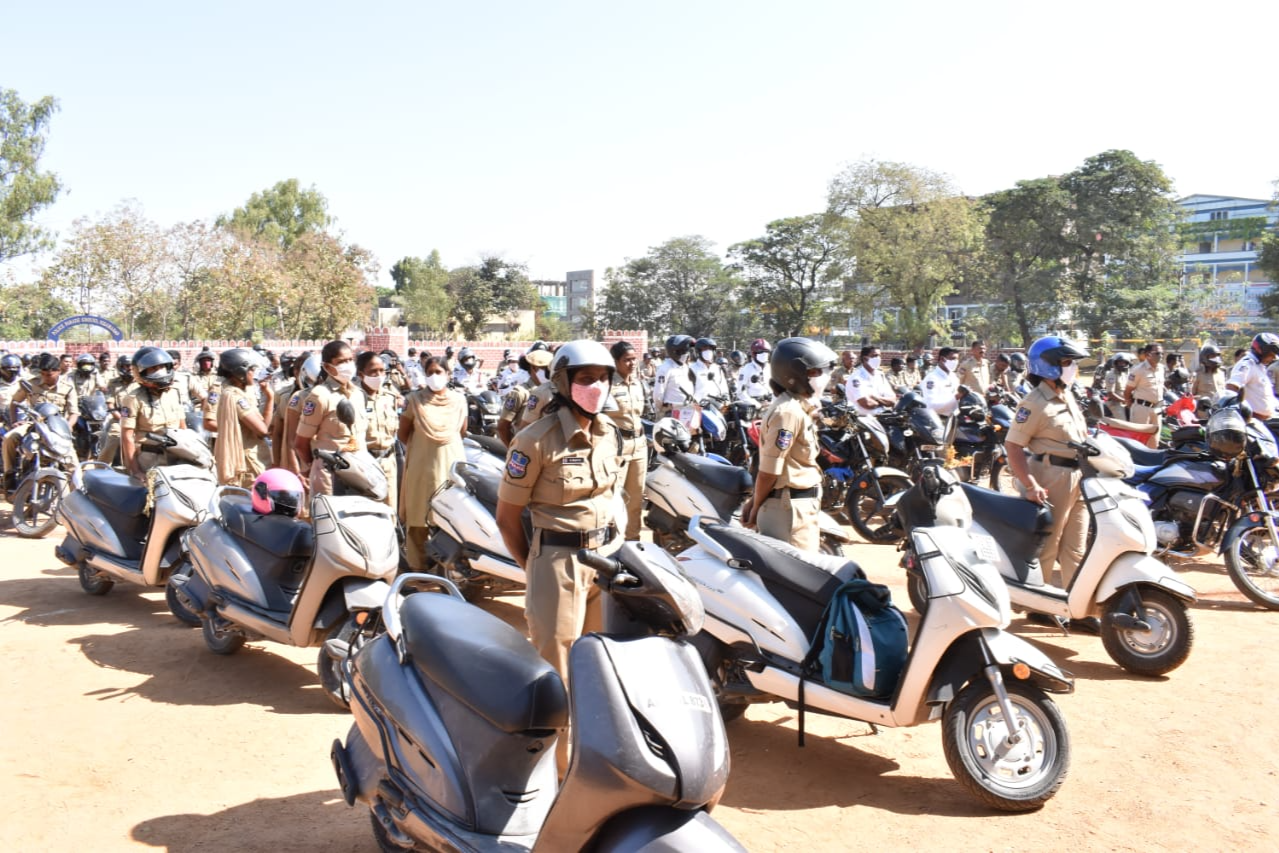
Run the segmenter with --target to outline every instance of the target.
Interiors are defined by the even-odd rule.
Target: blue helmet
[[[1052,380],[1060,379],[1062,372],[1060,362],[1064,359],[1076,360],[1086,358],[1089,354],[1073,342],[1058,336],[1047,336],[1034,341],[1026,353],[1029,364],[1028,372],[1033,375]]]

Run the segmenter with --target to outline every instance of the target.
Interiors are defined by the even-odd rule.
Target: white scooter
[[[718,457],[688,453],[691,436],[685,426],[672,418],[664,418],[655,425],[651,439],[655,452],[655,465],[649,470],[644,485],[646,501],[645,524],[653,531],[654,541],[672,553],[678,553],[693,544],[686,533],[692,518],[700,516],[730,524],[739,519],[743,504],[751,496],[754,482],[749,472]],[[843,546],[853,539],[834,518],[823,510],[819,515],[821,552],[838,556],[843,554]]]
[[[65,495],[56,512],[68,534],[54,552],[65,564],[77,567],[81,589],[92,595],[106,595],[118,581],[145,587],[164,586],[171,574],[190,572],[180,534],[200,522],[217,484],[211,469],[214,460],[207,446],[194,431],[182,429],[164,435],[149,433],[142,439],[142,447],[164,451],[167,462],[191,464],[167,464],[153,469],[146,486],[98,461],[81,462],[77,488]],[[167,591],[166,596],[172,613],[187,624],[200,625],[198,616],[184,608]]]
[[[1061,622],[1100,616],[1101,637],[1106,651],[1122,668],[1140,675],[1162,675],[1180,666],[1190,654],[1194,632],[1186,605],[1195,600],[1195,592],[1174,570],[1151,555],[1158,545],[1154,525],[1141,493],[1121,481],[1134,473],[1130,456],[1112,437],[1100,433],[1083,443],[1072,443],[1084,474],[1081,486],[1093,529],[1083,561],[1066,590],[1048,583],[1038,557],[1052,523],[1050,514],[1031,502],[967,484],[936,496],[935,507],[898,505],[898,514],[908,530],[914,524],[961,524],[970,519],[972,539],[982,558],[994,564],[1005,581],[1013,609],[1054,616]],[[905,559],[912,602],[921,613],[935,604],[918,566],[919,558],[908,547]]]
[[[1045,691],[1066,693],[1074,689],[1072,678],[1035,647],[1003,630],[1012,618],[1006,589],[994,567],[978,558],[962,528],[914,528],[908,537],[923,558],[922,568],[935,595],[920,625],[894,690],[880,699],[833,689],[806,663],[827,604],[845,582],[864,577],[856,564],[834,557],[801,552],[781,542],[740,527],[694,521],[688,530],[697,545],[679,556],[679,566],[698,585],[706,611],[705,630],[696,638],[726,721],[742,715],[749,703],[781,700],[799,707],[802,739],[804,708],[886,727],[916,726],[940,718],[945,755],[952,771],[965,788],[992,808],[1009,811],[1035,810],[1053,796],[1066,777],[1071,751],[1065,721]]]
[[[454,463],[449,480],[432,496],[429,532],[425,548],[427,557],[435,570],[449,578],[468,600],[525,587],[525,572],[510,555],[496,523],[497,496],[502,474],[501,462],[496,470],[482,458],[489,453],[483,451],[476,461],[467,460]],[[524,514],[526,532],[531,533],[531,525],[527,510]]]

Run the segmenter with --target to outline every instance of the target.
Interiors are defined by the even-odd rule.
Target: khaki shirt
[[[594,417],[588,430],[581,429],[567,405],[523,429],[512,441],[498,494],[499,500],[529,508],[533,525],[537,529],[566,532],[597,530],[613,523],[615,499],[623,463],[619,456],[619,435],[612,421],[605,417]]]
[[[366,392],[364,414],[367,425],[366,440],[367,449],[371,452],[379,453],[392,447],[396,437],[399,421],[398,409],[400,397],[385,381],[376,394],[371,395]]]
[[[813,414],[816,408],[806,402],[783,392],[761,414],[760,453],[759,472],[777,475],[776,488],[806,489],[819,485],[822,473],[817,465],[818,448],[817,429]]]
[[[310,438],[313,449],[332,451],[356,451],[366,449],[365,437],[367,433],[364,392],[353,382],[345,386],[331,377],[312,389],[302,408],[302,414],[297,433],[301,437]],[[337,414],[337,407],[343,398],[349,399],[355,410],[355,424],[349,427],[340,421]]]
[[[1205,396],[1215,399],[1225,392],[1226,377],[1223,370],[1218,369],[1211,372],[1202,369],[1196,373],[1191,386],[1191,394],[1196,397]]]
[[[839,389],[843,387],[852,370],[843,367],[842,363],[833,369],[831,375],[829,382],[829,387],[833,389]]]
[[[179,400],[182,406],[192,405],[196,402],[200,402],[200,398],[192,394],[191,389],[193,377],[188,371],[182,370],[177,370],[174,375],[174,379],[172,385],[177,391],[179,396]]]
[[[517,431],[527,406],[529,395],[533,389],[529,382],[519,384],[511,388],[505,396],[499,420],[511,422]]]
[[[612,382],[611,394],[618,407],[604,413],[611,419],[618,428],[622,436],[623,447],[621,458],[626,460],[646,458],[647,452],[647,445],[642,422],[642,415],[646,404],[644,384],[637,371],[633,370],[629,381],[623,379],[614,371]]]
[[[1103,389],[1122,400],[1129,377],[1129,371],[1119,371],[1112,369],[1107,372],[1103,381]]]
[[[126,399],[130,392],[137,385],[131,379],[127,379],[117,376],[108,383],[106,393],[108,404],[112,409],[121,410],[121,416],[123,416],[122,410],[127,407]]]
[[[541,418],[547,405],[555,395],[554,385],[547,381],[534,388],[530,393],[523,410],[513,423],[514,428],[517,432],[521,429],[535,422]]]
[[[228,383],[208,395],[215,407],[222,398],[226,398],[228,409],[235,410],[239,422],[243,421],[252,414],[260,414],[257,407],[257,396],[252,393],[252,387],[243,389]],[[266,441],[265,437],[260,437],[248,430],[241,429],[241,440],[246,456],[253,455]]]
[[[179,429],[185,427],[185,410],[179,400],[179,392],[171,386],[158,394],[136,383],[122,397],[122,428],[135,430],[141,432],[153,432],[163,434],[169,429]]]
[[[1084,416],[1072,393],[1060,395],[1046,382],[1042,382],[1022,399],[1014,417],[1014,421],[1005,440],[1024,447],[1034,454],[1047,453],[1069,459],[1077,458],[1076,452],[1067,445],[1069,441],[1082,442],[1087,438],[1087,426]]]
[[[44,386],[42,378],[38,377],[29,381],[31,392],[20,386],[12,398],[12,402],[17,403],[27,402],[31,408],[47,401],[57,406],[60,414],[69,419],[73,416],[78,416],[78,402],[79,396],[73,383],[65,377],[59,377],[53,387]]]
[[[81,374],[78,369],[69,374],[76,389],[79,397],[87,397],[98,391],[103,389],[103,384],[98,373],[94,372],[87,375]]]
[[[979,394],[984,394],[991,383],[990,374],[990,361],[986,359],[980,361],[971,355],[961,361],[957,371],[960,382]]]
[[[906,367],[900,374],[902,378],[902,384],[909,389],[913,389],[921,383],[922,379],[920,371]]]
[[[206,374],[196,372],[189,374],[189,389],[193,399],[202,403],[216,386],[220,384],[220,379],[213,370]]]
[[[9,406],[15,394],[21,387],[17,378],[14,381],[6,383],[0,381],[0,409],[3,413],[4,422],[8,422]]]
[[[1140,400],[1157,405],[1162,402],[1164,391],[1165,366],[1161,364],[1153,368],[1144,360],[1131,369],[1127,385],[1133,392],[1133,400]]]

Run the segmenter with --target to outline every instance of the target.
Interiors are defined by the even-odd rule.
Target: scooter
[[[685,532],[691,519],[697,516],[713,517],[724,523],[731,523],[740,513],[743,504],[752,494],[754,480],[745,469],[732,465],[722,458],[689,453],[690,438],[687,429],[677,421],[668,417],[655,425],[652,442],[658,450],[658,464],[648,472],[645,484],[645,524],[653,531],[654,541],[672,553],[678,553],[692,544]],[[819,514],[821,552],[829,554],[842,554],[844,545],[852,542],[851,538],[829,514],[823,511]]]
[[[58,507],[59,520],[68,533],[54,554],[67,565],[77,567],[81,588],[90,595],[106,595],[118,581],[145,587],[164,586],[172,573],[190,573],[180,534],[201,521],[217,483],[211,469],[213,458],[206,445],[190,430],[175,430],[164,435],[146,432],[141,443],[144,450],[164,451],[168,464],[154,468],[145,486],[100,461],[81,462],[80,486],[66,495]],[[200,625],[199,616],[184,608],[166,588],[166,598],[173,614],[189,625]]]
[[[805,709],[888,727],[917,726],[940,718],[944,751],[951,770],[967,790],[990,807],[1008,811],[1035,810],[1052,797],[1066,778],[1071,750],[1065,721],[1046,692],[1071,693],[1073,679],[1033,645],[1004,631],[1011,619],[1007,590],[994,567],[977,555],[963,528],[913,526],[909,534],[933,595],[895,684],[885,695],[858,695],[831,687],[808,663],[814,637],[820,637],[824,610],[843,584],[865,577],[855,562],[803,552],[750,530],[694,519],[688,533],[698,544],[679,556],[679,566],[698,587],[706,610],[705,628],[693,641],[701,651],[723,716],[730,721],[744,713],[749,703],[781,700],[800,709],[801,744]],[[901,502],[933,481],[958,482],[952,473],[930,465]],[[874,672],[874,661],[863,661]]]
[[[1053,523],[1050,510],[1023,499],[968,485],[938,492],[933,510],[898,511],[903,524],[966,524],[980,554],[995,566],[1006,584],[1013,609],[1049,615],[1062,622],[1100,616],[1101,639],[1107,652],[1124,670],[1153,677],[1174,670],[1188,658],[1193,641],[1193,627],[1186,605],[1196,599],[1195,591],[1152,554],[1157,545],[1154,525],[1141,493],[1125,484],[1122,478],[1133,473],[1129,456],[1109,436],[1097,435],[1082,443],[1071,443],[1083,470],[1082,491],[1091,519],[1089,545],[1070,585],[1065,589],[1049,584],[1038,557]],[[920,569],[921,552],[908,550],[904,559],[911,602],[921,614],[933,606],[929,585]]]
[[[525,572],[511,556],[496,525],[497,496],[502,474],[502,467],[493,468],[483,457],[494,458],[484,450],[479,461],[458,461],[452,467],[449,478],[432,497],[429,531],[425,549],[427,558],[460,589],[467,600],[523,588],[525,584]],[[524,516],[526,531],[531,537],[531,523],[526,509]]]
[[[620,619],[607,618],[611,632],[580,637],[570,653],[571,697],[559,676],[512,626],[462,600],[462,594],[445,578],[414,574],[398,577],[381,612],[387,630],[352,654],[340,643],[328,643],[350,686],[354,723],[345,742],[335,742],[330,753],[345,801],[369,807],[374,836],[382,850],[537,851],[744,850],[709,814],[722,794],[730,767],[727,737],[697,651],[685,639],[702,625],[701,601],[670,556],[650,544],[627,542],[612,559],[581,551],[579,559],[599,572],[596,581]],[[556,740],[571,720],[572,758],[562,783],[557,784]],[[449,594],[407,591],[428,583],[443,587]]]
[[[264,638],[300,648],[321,646],[326,639],[339,639],[356,646],[377,627],[370,617],[379,610],[400,563],[395,511],[387,505],[362,496],[317,495],[312,498],[309,521],[275,514],[261,515],[253,509],[248,489],[223,485],[212,493],[207,519],[187,533],[184,540],[194,569],[190,576],[172,575],[168,581],[181,605],[199,615],[206,645],[214,654],[230,655],[248,640]],[[346,708],[348,700],[336,661],[321,649],[317,666],[324,692],[338,706]],[[369,475],[358,465],[332,469],[336,478]]]

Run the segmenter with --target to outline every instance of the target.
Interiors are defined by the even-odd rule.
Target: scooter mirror
[[[340,422],[349,427],[354,426],[356,418],[355,409],[349,400],[344,399],[339,402],[336,410],[338,419]]]

